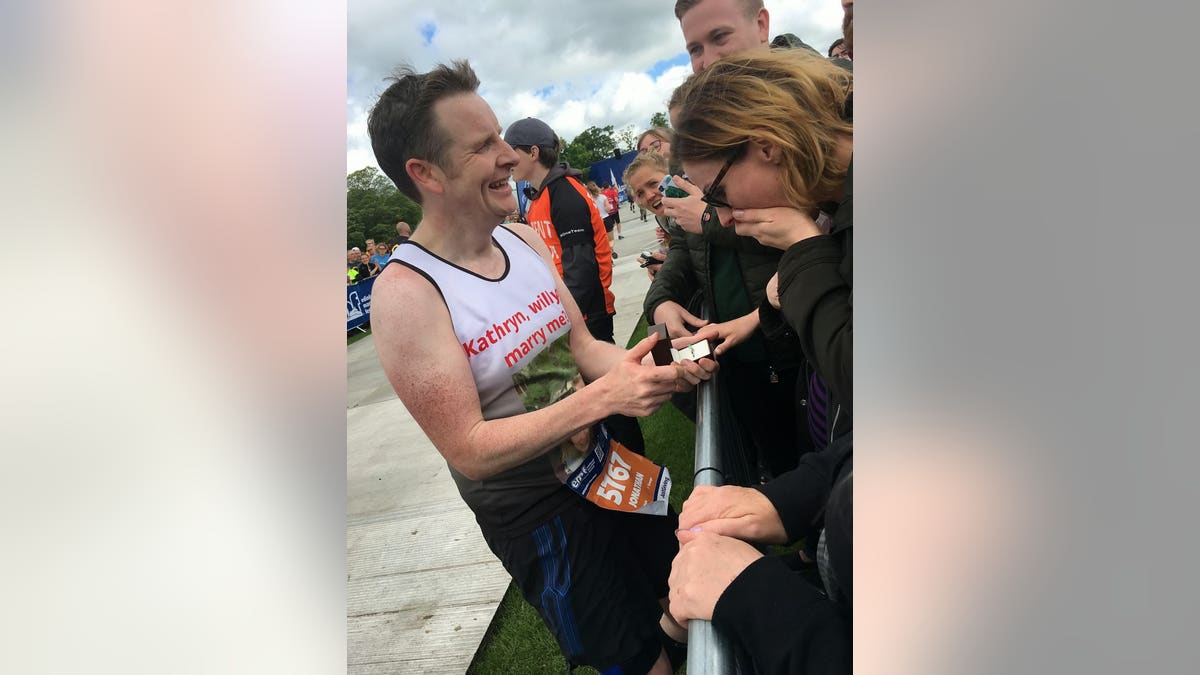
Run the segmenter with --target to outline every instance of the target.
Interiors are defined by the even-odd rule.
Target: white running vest
[[[505,256],[506,265],[502,276],[490,280],[441,258],[411,240],[403,241],[388,262],[403,264],[421,273],[438,289],[450,313],[455,333],[472,371],[484,419],[503,418],[539,409],[572,393],[583,382],[569,349],[570,321],[558,296],[554,276],[538,253],[515,233],[501,226],[494,231],[493,242]],[[556,448],[547,448],[547,453],[484,481],[472,481],[450,468],[465,502],[473,508],[481,525],[507,526],[535,507],[537,502],[562,489],[562,480],[555,473],[551,451]]]

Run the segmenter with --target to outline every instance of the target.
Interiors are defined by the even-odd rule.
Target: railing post
[[[719,371],[709,380],[700,384],[697,393],[696,442],[694,486],[719,486],[725,483],[718,439],[720,438],[718,392]],[[688,656],[687,666],[689,675],[729,675],[737,671],[733,649],[728,637],[717,631],[710,621],[692,619],[689,623]]]

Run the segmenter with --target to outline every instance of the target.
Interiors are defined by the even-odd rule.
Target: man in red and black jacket
[[[603,219],[580,177],[582,173],[557,160],[563,144],[552,129],[542,121],[534,118],[526,118],[513,123],[505,132],[504,141],[517,150],[518,164],[513,170],[513,178],[538,187],[527,192],[530,201],[526,216],[528,224],[539,234],[550,250],[558,272],[582,313],[590,334],[598,340],[614,343],[615,296],[611,292],[613,253]],[[639,454],[645,454],[644,439],[635,418],[615,414],[605,420],[614,437]]]
[[[529,194],[530,202],[526,218],[530,226],[537,231],[551,251],[559,273],[583,314],[590,333],[598,340],[613,342],[614,297],[611,291],[613,253],[603,220],[586,189],[579,179],[582,174],[564,162],[557,162],[562,143],[549,126],[536,118],[526,118],[513,123],[507,130],[503,140],[518,151],[519,161],[513,172],[514,179],[528,181],[536,188]]]

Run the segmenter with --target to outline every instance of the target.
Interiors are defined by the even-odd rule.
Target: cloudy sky
[[[404,62],[422,71],[453,59],[468,58],[481,80],[480,94],[490,103],[503,127],[528,115],[545,120],[567,141],[589,126],[636,127],[639,132],[647,127],[652,113],[666,110],[665,100],[691,71],[679,25],[673,14],[674,0],[611,0],[585,3],[572,0],[528,0],[524,2],[436,0],[348,0],[347,171],[376,165],[366,132],[366,114],[394,68]],[[841,0],[766,0],[772,37],[782,32],[792,32],[822,52],[841,34]]]

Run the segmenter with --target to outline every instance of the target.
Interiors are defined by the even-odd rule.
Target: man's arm
[[[377,280],[373,295],[372,316],[377,350],[386,374],[398,396],[437,449],[455,469],[472,480],[484,479],[525,462],[591,424],[614,413],[643,416],[654,412],[675,389],[676,375],[671,368],[642,367],[637,349],[611,367],[610,374],[566,398],[540,410],[507,418],[485,421],[470,367],[454,332],[448,310],[435,288],[417,273],[401,265],[393,265]]]

